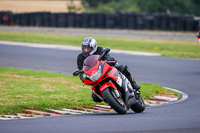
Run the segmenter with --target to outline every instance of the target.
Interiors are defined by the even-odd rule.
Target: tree
[[[141,11],[146,12],[165,12],[167,11],[180,13],[185,14],[192,14],[197,15],[200,13],[195,10],[200,9],[200,5],[199,1],[195,0],[164,0],[146,0],[148,1],[141,0],[137,0],[137,4],[139,7]],[[197,4],[198,2],[199,4],[199,5]]]
[[[68,1],[66,5],[69,12],[77,12],[81,10],[81,7],[76,6],[74,2],[74,0],[69,0],[69,3]]]
[[[137,12],[153,12],[151,13],[158,12],[174,12],[184,14],[188,14],[199,15],[200,17],[200,10],[199,12],[200,6],[200,0],[82,0],[82,2],[87,11],[98,12],[128,12],[132,11]]]
[[[86,7],[94,8],[98,7],[99,4],[102,3],[104,4],[109,3],[114,0],[81,0],[83,5]]]
[[[122,12],[135,11],[139,11],[139,10],[137,6],[134,2],[133,0],[82,0],[82,2],[85,7],[87,11],[92,12]]]

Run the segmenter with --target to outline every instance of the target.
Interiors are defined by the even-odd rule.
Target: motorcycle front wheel
[[[126,114],[127,112],[127,108],[122,98],[121,97],[117,97],[117,95],[115,93],[114,88],[107,88],[102,92],[106,100],[111,107],[119,114]]]

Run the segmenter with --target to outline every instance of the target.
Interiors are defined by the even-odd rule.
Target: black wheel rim
[[[120,97],[118,98],[115,93],[113,89],[111,89],[111,93],[114,97],[116,100],[120,105],[121,106],[125,109],[126,109],[126,106],[122,98]]]

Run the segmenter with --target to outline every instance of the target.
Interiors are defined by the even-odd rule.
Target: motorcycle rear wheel
[[[123,100],[121,99],[123,98],[117,98],[117,97],[114,92],[114,90],[113,92],[114,88],[107,88],[102,92],[106,100],[113,109],[119,114],[126,114],[127,112],[127,108]]]

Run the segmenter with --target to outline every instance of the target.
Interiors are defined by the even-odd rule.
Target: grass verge
[[[113,49],[129,50],[136,51],[143,51],[148,52],[161,53],[162,56],[173,57],[195,58],[200,58],[200,47],[198,43],[199,42],[187,41],[163,40],[151,39],[134,39],[130,38],[110,37],[100,37],[92,36],[95,37],[97,41],[99,46],[105,47],[109,47]],[[0,40],[10,41],[23,42],[37,43],[56,44],[65,45],[80,46],[81,42],[86,36],[79,36],[67,35],[59,34],[41,33],[19,32],[4,31],[0,31]]]
[[[22,109],[33,109],[46,111],[45,108],[50,108],[57,109],[66,108],[81,109],[88,106],[95,105],[96,103],[92,101],[91,94],[91,90],[89,86],[82,86],[82,82],[80,81],[78,77],[74,77],[70,75],[68,75],[38,71],[23,70],[19,69],[3,68],[0,67],[0,115],[12,115],[18,113],[23,113]],[[142,96],[144,99],[151,98],[156,95],[163,93],[172,93],[178,96],[180,95],[175,92],[166,89],[158,85],[149,84],[143,83],[138,83],[142,86],[141,91]]]

